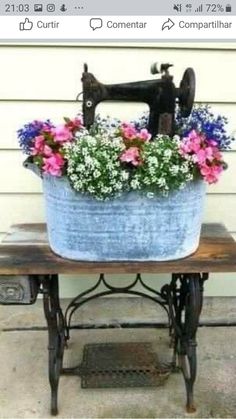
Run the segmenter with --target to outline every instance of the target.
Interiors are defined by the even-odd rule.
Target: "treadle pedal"
[[[154,350],[151,343],[137,342],[133,343],[114,343],[88,344],[84,346],[83,359],[81,365],[75,370],[81,377],[81,388],[111,388],[134,387],[150,387],[162,385],[169,376],[172,370],[171,364],[161,364],[158,359],[158,355]]]

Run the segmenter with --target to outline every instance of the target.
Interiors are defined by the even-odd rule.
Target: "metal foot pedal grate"
[[[172,369],[171,365],[161,365],[156,354],[153,349],[151,343],[107,343],[103,344],[88,344],[84,346],[83,359],[82,364],[77,368],[77,372],[81,377],[81,388],[106,388],[139,387],[158,386],[164,383],[170,374]]]

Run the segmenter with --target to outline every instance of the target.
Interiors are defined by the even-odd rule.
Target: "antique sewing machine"
[[[174,131],[174,120],[176,103],[178,103],[182,117],[188,117],[191,112],[194,100],[195,92],[195,74],[193,68],[187,68],[184,73],[179,88],[173,82],[173,76],[169,74],[169,68],[173,65],[168,63],[162,64],[159,69],[156,63],[151,66],[151,74],[160,74],[162,78],[135,82],[116,84],[104,84],[98,81],[92,73],[88,72],[88,66],[84,63],[84,71],[82,75],[83,93],[83,111],[85,127],[89,128],[94,122],[96,106],[101,102],[106,100],[118,101],[141,102],[147,103],[150,109],[149,118],[147,129],[151,132],[152,136],[159,134],[173,135]]]

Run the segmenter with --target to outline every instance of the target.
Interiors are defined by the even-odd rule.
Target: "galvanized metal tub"
[[[200,231],[202,222],[205,191],[205,184],[201,180],[188,183],[184,189],[170,193],[168,197],[156,196],[151,199],[138,192],[124,193],[121,197],[107,201],[99,201],[88,195],[84,195],[74,191],[66,178],[58,178],[47,175],[43,175],[43,181],[46,204],[46,213],[49,242],[52,249],[55,253],[65,258],[84,261],[165,261],[183,258],[195,252],[199,244]]]

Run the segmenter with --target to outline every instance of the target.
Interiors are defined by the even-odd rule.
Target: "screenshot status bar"
[[[168,0],[164,2],[155,0],[140,1],[128,0],[120,0],[117,2],[112,2],[109,0],[74,0],[60,1],[56,0],[22,1],[8,1],[0,3],[0,15],[4,16],[19,15],[34,15],[38,16],[43,15],[62,15],[131,15],[135,16],[167,15],[216,15],[220,16],[225,15],[232,15],[236,14],[236,8],[235,1],[222,0],[215,3],[211,2],[189,1],[181,2]]]

